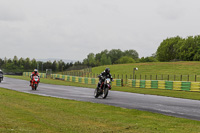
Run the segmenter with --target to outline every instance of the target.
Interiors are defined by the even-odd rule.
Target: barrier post
[[[125,83],[127,86],[127,80],[128,78],[126,73],[126,83]]]
[[[197,76],[195,74],[195,81],[196,83]]]

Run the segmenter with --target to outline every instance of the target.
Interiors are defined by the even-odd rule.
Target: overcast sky
[[[90,53],[98,53],[106,49],[121,49],[122,51],[132,49],[136,50],[139,54],[139,57],[151,56],[155,52],[162,41],[168,37],[174,37],[178,35],[181,37],[200,35],[200,0],[0,0],[0,58],[13,58],[14,56],[26,58],[26,57],[38,59],[50,58],[69,59],[82,61]]]

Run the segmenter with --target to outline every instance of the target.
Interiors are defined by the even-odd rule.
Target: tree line
[[[196,35],[198,36],[190,36],[186,38],[182,38],[178,36],[174,37],[168,38],[162,41],[160,45],[157,50],[156,55],[158,60],[161,61],[170,61],[174,60],[189,61],[199,61],[200,59],[200,35]]]
[[[45,62],[40,61],[36,61],[36,59],[24,58],[26,59],[22,58],[18,59],[17,55],[16,57],[15,55],[13,59],[7,59],[6,57],[3,59],[0,58],[0,69],[1,69],[5,72],[16,72],[33,71],[35,69],[39,69],[41,73],[41,71],[46,71],[46,69],[53,69],[51,70],[55,72],[60,71],[62,71],[67,69],[73,66],[74,65],[71,61],[71,63],[66,63],[61,60],[60,61],[56,61],[56,60],[53,62],[49,61]]]
[[[83,60],[83,64],[89,66],[93,66],[91,67],[104,65],[121,64],[131,63],[142,62],[153,62],[157,61],[154,55],[153,55],[150,57],[143,57],[140,59],[137,51],[132,49],[128,50],[122,51],[119,49],[113,49],[109,51],[107,50],[101,51],[101,52],[96,54],[96,55],[93,53],[88,54],[87,56],[88,57]]]
[[[153,62],[157,61],[155,58],[155,54],[150,57],[143,57],[139,59],[137,51],[133,50],[128,50],[122,51],[119,49],[113,49],[109,51],[108,50],[104,50],[97,54],[91,53],[87,55],[87,59],[86,57],[82,62],[78,61],[74,62],[66,63],[61,60],[57,61],[56,60],[52,62],[50,61],[43,62],[41,61],[36,61],[36,59],[24,58],[19,58],[15,55],[13,59],[7,59],[6,57],[3,59],[0,58],[0,69],[1,69],[5,72],[17,72],[32,71],[37,68],[40,72],[45,72],[47,68],[48,69],[52,69],[53,72],[60,72],[68,70],[78,70],[91,67],[103,65],[120,64],[130,63],[143,62]]]

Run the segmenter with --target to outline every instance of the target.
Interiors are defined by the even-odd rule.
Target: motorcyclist
[[[98,88],[102,89],[100,87],[102,83],[102,81],[103,83],[106,78],[110,78],[112,82],[113,80],[112,75],[110,73],[110,69],[108,68],[106,68],[105,71],[102,72],[98,77],[99,77],[99,81],[97,87]],[[110,89],[111,89],[111,88],[110,87]]]
[[[30,87],[33,82],[33,76],[38,76],[40,78],[37,68],[36,70],[35,68],[30,77],[31,78],[30,83]]]
[[[2,81],[3,79],[3,73],[1,69],[0,70],[0,77]]]

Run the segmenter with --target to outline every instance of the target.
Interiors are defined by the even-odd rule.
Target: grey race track
[[[196,100],[191,100],[178,98],[166,97],[162,96],[148,95],[131,93],[114,91],[110,91],[107,98],[105,99],[98,98],[98,99],[94,98],[93,93],[94,95],[94,89],[78,87],[67,86],[57,85],[53,85],[40,83],[38,89],[35,91],[31,90],[30,86],[29,85],[29,81],[22,80],[10,78],[5,77],[1,84],[0,82],[0,87],[18,91],[28,93],[36,94],[46,96],[56,97],[61,98],[75,100],[80,101],[84,101],[96,103],[100,103],[114,106],[126,108],[131,109],[135,109],[152,112],[159,113],[171,116],[179,117],[184,118],[196,120],[200,121],[200,101]]]

